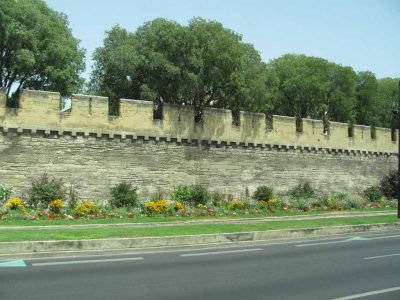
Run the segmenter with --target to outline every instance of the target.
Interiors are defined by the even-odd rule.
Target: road
[[[308,299],[400,299],[400,232],[388,232],[353,236],[338,236],[322,239],[248,243],[216,247],[189,248],[140,251],[102,255],[85,255],[62,257],[30,258],[23,260],[11,260],[0,262],[0,300],[32,299],[83,300],[122,299],[220,299]]]

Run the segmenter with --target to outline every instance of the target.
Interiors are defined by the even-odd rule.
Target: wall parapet
[[[232,125],[232,111],[223,109],[205,108],[203,112],[203,121],[201,125],[194,122],[194,107],[164,104],[161,122],[153,120],[153,103],[148,101],[125,99],[120,99],[120,115],[113,117],[108,116],[108,98],[104,97],[87,95],[72,95],[70,111],[60,112],[60,94],[52,92],[22,90],[20,96],[20,107],[12,111],[6,108],[6,96],[4,89],[0,89],[0,126],[3,132],[13,129],[20,133],[25,130],[33,132],[43,131],[46,135],[53,132],[60,136],[65,134],[102,137],[103,136],[124,138],[128,137],[137,138],[137,137],[160,139],[182,141],[203,141],[209,144],[226,144],[249,145],[274,148],[276,145],[286,149],[332,149],[352,153],[364,152],[369,153],[397,153],[397,144],[391,140],[391,130],[386,128],[375,128],[375,138],[372,137],[371,128],[367,126],[354,125],[354,133],[352,137],[348,137],[348,125],[344,123],[330,122],[330,134],[324,133],[323,122],[319,120],[303,119],[303,133],[296,132],[296,121],[294,117],[280,116],[276,115],[272,116],[273,130],[267,130],[265,115],[260,113],[240,112],[238,126]]]

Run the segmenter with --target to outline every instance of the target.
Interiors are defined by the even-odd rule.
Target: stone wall
[[[397,143],[391,141],[390,130],[382,128],[376,129],[376,139],[372,139],[369,127],[355,125],[353,138],[349,138],[347,124],[331,123],[329,135],[324,135],[322,122],[317,120],[303,120],[303,133],[296,133],[294,117],[273,116],[273,130],[267,130],[265,116],[261,114],[240,112],[240,126],[232,126],[232,113],[228,110],[204,109],[202,125],[194,123],[194,108],[164,105],[162,120],[153,120],[153,107],[151,102],[122,99],[120,105],[120,117],[108,117],[107,98],[94,96],[74,95],[72,99],[72,109],[63,113],[59,112],[60,97],[58,93],[25,90],[21,93],[19,110],[5,108],[5,93],[0,89],[0,182],[10,183],[20,192],[24,192],[29,185],[30,179],[45,172],[62,177],[67,184],[73,184],[84,198],[107,199],[110,187],[124,180],[131,182],[139,187],[142,194],[149,195],[158,192],[168,192],[174,185],[200,183],[213,190],[243,196],[247,187],[251,194],[259,185],[269,184],[282,192],[307,179],[321,192],[349,191],[360,191],[374,183],[391,168],[397,165]]]

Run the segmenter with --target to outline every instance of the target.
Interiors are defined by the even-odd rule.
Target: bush
[[[55,213],[59,213],[61,208],[62,208],[64,204],[62,200],[60,199],[55,199],[50,202],[49,207],[50,211]]]
[[[293,209],[301,211],[309,211],[314,208],[313,204],[316,202],[314,201],[309,198],[293,198],[290,202],[290,207]]]
[[[200,185],[194,185],[190,186],[184,185],[177,185],[179,186],[175,186],[173,191],[171,195],[171,200],[183,202],[189,204],[193,206],[197,206],[198,204],[205,205],[208,201],[210,197],[210,196],[206,189]]]
[[[297,199],[302,198],[311,198],[315,197],[315,192],[310,183],[308,182],[304,182],[306,183],[300,184],[298,185],[291,190],[289,191],[289,195],[293,198]]]
[[[268,186],[259,186],[261,187],[257,187],[257,189],[253,196],[253,198],[259,201],[261,200],[266,201],[272,199],[273,195],[273,188]]]
[[[182,202],[180,201],[175,201],[174,204],[174,209],[175,211],[179,211],[184,209],[184,206]]]
[[[79,195],[78,193],[72,185],[70,185],[69,190],[69,195],[68,208],[73,209],[75,208],[79,200]]]
[[[385,175],[381,180],[379,186],[382,192],[385,197],[390,198],[396,199],[400,193],[400,178],[399,178],[397,170],[392,169],[387,175]]]
[[[258,203],[260,209],[266,209],[270,211],[274,211],[278,210],[282,208],[282,203],[274,199],[270,199],[266,201],[264,200],[259,200]]]
[[[200,205],[198,204],[204,205],[207,203],[210,197],[207,191],[203,186],[199,185],[193,185],[190,190],[190,192],[189,203],[195,206]]]
[[[212,202],[213,205],[219,207],[219,206],[223,206],[225,202],[225,196],[221,193],[217,191],[214,191],[211,196]]]
[[[73,211],[73,214],[78,217],[82,217],[87,216],[96,212],[97,210],[95,203],[92,201],[86,201],[82,203],[78,205],[77,205]]]
[[[189,202],[191,190],[190,186],[184,185],[179,185],[174,187],[173,191],[170,196],[171,200],[183,202]]]
[[[13,189],[11,186],[0,184],[0,206],[4,203],[14,194]]]
[[[138,198],[137,191],[137,187],[133,188],[131,184],[130,183],[122,182],[116,186],[111,189],[112,200],[110,202],[111,205],[118,208],[123,207],[132,208],[130,207],[135,207],[137,204]]]
[[[160,199],[161,200],[153,201],[147,201],[144,205],[144,213],[148,216],[152,216],[162,214],[167,214],[171,212],[171,210],[168,205],[168,203],[166,200]]]
[[[59,199],[65,199],[65,189],[62,180],[54,177],[50,177],[45,173],[38,178],[32,180],[31,185],[29,203],[32,207],[37,207],[39,204],[47,208],[52,200]]]
[[[10,210],[23,209],[24,207],[22,200],[18,198],[10,198],[3,207],[6,209]]]
[[[364,190],[362,194],[364,198],[365,199],[370,202],[375,202],[379,200],[383,197],[383,194],[380,188],[376,186],[372,186]]]
[[[241,210],[245,208],[246,208],[246,203],[244,201],[240,200],[235,200],[229,203],[229,208],[235,211],[237,210]]]

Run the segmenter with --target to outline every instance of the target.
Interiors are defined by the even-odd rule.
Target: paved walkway
[[[398,211],[394,210],[389,211],[353,212],[334,212],[309,215],[279,216],[246,218],[227,218],[211,219],[213,218],[178,221],[164,222],[134,223],[99,224],[69,225],[49,225],[27,226],[0,226],[0,230],[16,230],[39,229],[82,229],[105,228],[123,228],[146,227],[177,226],[211,224],[249,224],[266,222],[279,221],[304,220],[314,220],[319,219],[340,218],[363,217],[377,216],[396,215]]]

